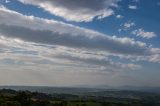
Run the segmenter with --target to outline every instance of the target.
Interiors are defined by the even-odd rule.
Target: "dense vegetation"
[[[130,97],[126,98],[120,97],[116,97],[92,96],[87,96],[89,95],[84,96],[68,94],[48,94],[35,92],[25,91],[16,91],[7,89],[3,89],[1,90],[0,91],[0,106],[160,106],[160,96],[156,94],[149,94],[141,93],[141,95],[139,96],[134,96],[134,98],[131,94]],[[115,93],[109,91],[107,92],[111,94],[112,93],[115,95]],[[131,92],[135,94],[137,93]],[[124,90],[123,93],[125,93]],[[139,94],[138,92],[137,95]],[[119,92],[121,92],[120,90]]]

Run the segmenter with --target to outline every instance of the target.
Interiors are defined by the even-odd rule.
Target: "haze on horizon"
[[[84,87],[125,86],[125,85],[132,86],[137,86],[160,87],[160,35],[160,1],[158,0],[0,0],[0,85],[18,85],[41,86],[80,86]]]

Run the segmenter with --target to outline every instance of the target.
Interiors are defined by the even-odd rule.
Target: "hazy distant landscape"
[[[0,106],[159,106],[160,104],[160,94],[159,92],[143,91],[141,90],[143,89],[130,90],[110,89],[105,89],[85,88],[79,88],[59,87],[48,87],[20,86],[1,86],[0,89]]]
[[[0,89],[12,89],[18,91],[22,90],[23,91],[28,90],[32,92],[38,92],[50,94],[56,93],[59,94],[71,94],[80,95],[93,94],[91,95],[96,94],[94,95],[98,94],[105,95],[105,91],[107,96],[107,92],[113,92],[118,93],[115,95],[119,96],[118,94],[119,90],[121,92],[125,91],[124,92],[130,91],[137,92],[151,93],[160,94],[160,88],[158,87],[134,87],[128,86],[120,87],[116,87],[100,88],[90,88],[74,87],[55,87],[39,86],[0,86]],[[123,95],[123,93],[119,94],[122,95]]]
[[[139,90],[127,90],[105,89],[85,88],[77,88],[57,87],[48,87],[20,86],[1,86],[0,89],[0,106],[159,106],[160,104],[160,94],[158,93],[153,93],[145,91]]]

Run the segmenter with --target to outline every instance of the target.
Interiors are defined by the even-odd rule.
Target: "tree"
[[[21,105],[22,106],[32,106],[31,99],[31,94],[29,92],[21,91],[23,92],[19,92],[15,98]]]

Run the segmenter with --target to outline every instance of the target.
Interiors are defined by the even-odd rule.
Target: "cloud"
[[[131,60],[137,60],[141,61],[146,60],[144,61],[149,61],[150,59],[147,60],[143,58],[150,58],[156,55],[160,55],[155,50],[153,53],[153,48],[149,47],[145,43],[129,38],[119,38],[115,36],[111,36],[107,35],[91,30],[83,28],[57,21],[53,20],[49,20],[32,16],[26,16],[16,12],[7,9],[3,7],[0,10],[1,14],[0,15],[0,30],[1,38],[6,37],[12,39],[17,42],[22,42],[21,41],[36,43],[36,45],[42,45],[45,47],[50,47],[59,46],[67,48],[70,48],[73,53],[69,55],[72,55],[70,59],[75,58],[77,59],[77,55],[74,57],[76,51],[85,51],[90,57],[92,53],[99,57],[104,56],[103,58],[105,58],[109,56],[113,56]],[[20,51],[14,51],[21,54],[23,53],[27,53],[24,55],[31,54],[38,54],[37,51],[31,50],[33,51],[25,51],[20,49]],[[84,52],[80,52],[80,53],[78,57],[82,57],[80,56]],[[16,19],[18,20],[13,21],[12,18]],[[71,51],[67,49],[63,52],[69,51]],[[45,48],[45,51],[50,51],[47,49]],[[57,51],[53,51],[52,53],[56,52]],[[0,51],[5,51],[4,49]]]
[[[147,61],[151,62],[160,63],[159,56],[160,56],[160,52],[159,48],[148,47],[147,44],[133,39],[124,37],[120,38],[115,36],[111,36],[98,32],[88,29],[65,23],[58,21],[39,18],[32,16],[27,16],[14,11],[9,10],[3,7],[0,7],[0,68],[0,78],[1,84],[6,84],[45,85],[52,85],[56,86],[59,85],[91,84],[106,84],[106,82],[112,85],[116,77],[118,79],[120,74],[124,72],[131,71],[135,74],[144,67],[138,62],[141,61]],[[119,83],[117,79],[116,83]],[[127,78],[124,79],[127,81]]]
[[[0,15],[0,35],[1,33],[0,42],[0,54],[3,55],[3,61],[1,61],[6,63],[5,64],[9,61],[16,65],[23,64],[24,68],[29,67],[33,67],[29,69],[36,69],[36,67],[43,67],[41,66],[49,67],[53,67],[53,63],[57,70],[73,70],[73,68],[80,70],[96,71],[105,72],[116,72],[124,70],[139,70],[142,66],[132,63],[123,63],[116,61],[112,60],[112,57],[120,57],[127,58],[129,55],[131,59],[142,56],[146,57],[146,56],[150,57],[151,56],[159,55],[154,49],[154,53],[151,47],[150,49],[145,43],[137,41],[133,39],[129,38],[119,38],[115,36],[110,36],[97,32],[61,22],[53,20],[49,20],[32,16],[26,16],[16,12],[7,9],[3,7],[0,10],[1,14]],[[11,19],[17,19],[14,21]]]
[[[5,0],[5,3],[10,3],[10,0]]]
[[[122,19],[124,17],[121,15],[116,15],[117,20],[118,19]]]
[[[115,36],[112,37],[92,30],[86,29],[68,24],[56,21],[39,18],[32,16],[26,16],[16,12],[7,9],[3,7],[0,10],[1,14],[0,15],[0,53],[1,57],[0,61],[4,68],[9,64],[14,67],[21,65],[21,70],[44,70],[44,67],[46,67],[50,70],[64,70],[62,71],[68,70],[72,71],[77,70],[82,71],[82,70],[91,72],[100,73],[115,73],[120,72],[126,70],[140,70],[141,66],[130,62],[126,63],[122,63],[117,61],[112,60],[112,56],[123,55],[131,55],[135,56],[140,55],[140,56],[145,54],[148,55],[150,54],[150,51],[146,44],[129,38],[119,38]],[[18,20],[13,21],[12,18],[16,19]]]
[[[128,8],[134,10],[138,9],[137,8],[137,6],[135,5],[128,5]]]
[[[9,0],[1,0],[0,3],[9,3],[11,1]]]
[[[122,27],[118,29],[119,32],[124,31],[126,31],[130,29],[135,26],[137,25],[135,23],[131,21],[129,21],[125,22],[126,23],[119,25]]]
[[[123,25],[125,29],[128,29],[136,25],[134,24],[136,23],[129,21],[125,23],[123,24],[125,25]]]
[[[95,54],[91,52],[87,52],[80,49],[74,49],[66,47],[46,45],[41,45],[38,43],[34,43],[23,41],[18,39],[14,39],[8,38],[1,36],[0,39],[0,44],[1,50],[0,55],[4,55],[0,57],[0,64],[6,65],[17,66],[21,65],[21,66],[25,68],[30,67],[34,67],[33,69],[35,69],[35,67],[42,67],[42,66],[49,67],[58,67],[62,70],[70,70],[73,68],[82,69],[86,71],[88,70],[89,71],[94,70],[98,73],[99,72],[115,72],[125,70],[136,70],[140,68],[140,66],[132,63],[126,64],[115,62],[108,58],[108,57],[97,54]]]
[[[148,32],[143,30],[145,29],[140,28],[142,29],[139,29],[132,31],[132,34],[143,38],[150,39],[157,36],[154,32]]]
[[[114,12],[113,7],[117,7],[117,2],[121,0],[82,0],[84,1],[78,0],[73,0],[75,1],[67,0],[44,0],[46,1],[40,0],[18,0],[23,3],[28,4],[34,5],[40,7],[54,15],[61,17],[67,20],[68,21],[84,22],[88,22],[93,20],[94,18],[99,19],[101,19],[109,16],[114,14]]]
[[[68,46],[68,47],[86,49],[96,50],[105,51],[112,53],[124,54],[131,55],[139,55],[148,54],[148,50],[146,45],[145,44],[141,42],[135,41],[132,39],[127,38],[123,38],[111,37],[107,35],[87,29],[86,29],[68,24],[56,21],[33,17],[34,16],[26,16],[9,10],[1,7],[0,12],[1,12],[0,17],[1,18],[0,25],[1,34],[5,35],[5,36],[13,38],[17,38],[28,41],[39,43],[55,45]],[[12,19],[18,19],[14,21]]]

